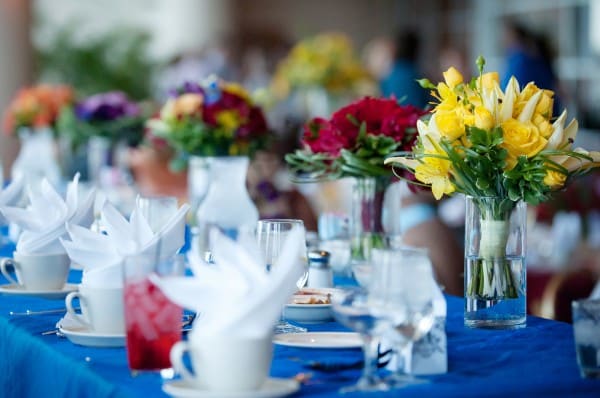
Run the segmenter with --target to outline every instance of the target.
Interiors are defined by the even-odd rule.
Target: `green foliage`
[[[50,47],[37,49],[37,61],[40,74],[45,80],[54,81],[72,85],[78,95],[83,96],[114,90],[119,90],[128,94],[132,98],[138,100],[149,98],[151,94],[151,84],[154,72],[157,65],[149,60],[147,54],[147,46],[150,38],[146,33],[129,29],[116,29],[105,36],[89,40],[82,44],[76,43],[77,27],[75,26],[63,30],[57,34]]]
[[[344,177],[388,177],[393,174],[391,168],[383,165],[384,159],[391,153],[395,151],[402,145],[389,136],[366,134],[366,123],[361,123],[355,147],[351,150],[341,149],[339,157],[320,153],[313,153],[305,149],[298,150],[294,153],[286,155],[285,159],[297,181],[310,180],[333,180]]]
[[[136,146],[142,141],[144,132],[144,125],[146,117],[149,113],[146,109],[141,111],[140,116],[132,117],[122,117],[118,119],[110,121],[82,121],[76,117],[73,107],[68,106],[62,109],[57,120],[56,127],[57,133],[68,138],[71,144],[71,149],[75,150],[88,141],[90,137],[96,136],[108,138],[111,142],[124,141],[130,146]]]

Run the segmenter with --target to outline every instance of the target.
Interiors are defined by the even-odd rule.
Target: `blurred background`
[[[486,70],[499,70],[502,79],[510,73],[531,73],[536,81],[546,72],[550,89],[555,90],[558,103],[580,122],[578,141],[589,150],[600,150],[600,10],[600,0],[302,0],[95,0],[0,0],[0,110],[5,110],[19,88],[41,82],[69,84],[79,97],[117,89],[127,93],[132,100],[161,104],[169,90],[187,80],[198,80],[214,73],[226,79],[241,82],[265,105],[268,119],[281,140],[279,153],[289,152],[297,145],[301,125],[310,116],[323,115],[363,94],[389,95],[398,90],[411,102],[423,106],[428,99],[412,97],[413,87],[394,88],[396,65],[403,60],[411,63],[411,74],[437,81],[449,66],[454,66],[469,77],[476,72],[475,59],[482,54],[487,60]],[[600,184],[596,175],[591,175],[539,211],[536,217],[547,225],[531,234],[532,265],[541,264],[545,266],[532,282],[530,292],[541,300],[532,304],[536,312],[555,317],[554,308],[541,308],[549,283],[571,254],[581,255],[585,269],[599,269],[596,258],[588,249],[600,246],[600,199]],[[352,90],[325,86],[325,97],[318,95],[303,103],[289,94],[290,87],[277,80],[277,67],[297,42],[324,32],[337,32],[349,40],[358,60],[370,76],[368,83]],[[568,221],[552,225],[556,212],[579,214],[578,238],[567,253],[551,254],[552,242],[564,235]],[[314,214],[339,206],[344,197],[322,185],[318,194],[306,187]],[[0,152],[5,178],[9,178],[12,163],[20,150],[17,137],[1,134]],[[516,47],[532,51],[546,64],[536,69],[531,65],[521,65],[512,58]],[[309,59],[305,68],[319,68],[318,62]],[[185,184],[185,178],[170,177],[173,184]],[[328,204],[314,198],[318,195],[328,197]],[[136,173],[137,184],[144,182],[142,173]],[[585,250],[574,250],[582,242],[586,242]],[[187,193],[185,187],[168,193]]]
[[[289,0],[179,0],[175,2],[164,0],[106,0],[90,2],[71,0],[0,0],[0,108],[4,109],[18,88],[41,80],[71,84],[84,95],[118,87],[136,99],[152,97],[159,100],[168,86],[188,76],[217,72],[225,78],[244,82],[254,89],[267,84],[278,62],[299,39],[325,31],[339,31],[349,36],[362,58],[375,74],[386,75],[386,48],[401,31],[413,31],[418,35],[420,48],[417,55],[417,69],[421,75],[436,81],[450,64],[468,75],[473,71],[476,55],[483,54],[488,62],[488,70],[503,70],[507,46],[506,20],[516,21],[545,40],[557,79],[561,101],[580,122],[581,127],[592,130],[600,128],[600,76],[597,72],[600,58],[600,27],[593,22],[600,16],[600,2],[593,0],[470,1],[466,0],[307,0],[300,2]],[[2,137],[1,152],[5,173],[16,151],[16,142]]]

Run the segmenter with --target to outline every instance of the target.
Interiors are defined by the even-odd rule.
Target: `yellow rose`
[[[481,79],[482,87],[483,88],[487,90],[493,89],[496,85],[499,85],[499,76],[498,72],[490,72],[482,75]]]
[[[203,97],[199,94],[192,93],[188,93],[182,95],[176,99],[173,105],[173,110],[176,115],[190,115],[201,112],[201,108],[203,101]]]
[[[474,111],[475,122],[474,123],[477,128],[484,130],[491,130],[494,126],[494,118],[491,112],[486,108],[482,106],[477,106]]]
[[[537,127],[541,135],[545,138],[549,138],[553,131],[552,125],[549,122],[545,117],[538,113],[535,113],[532,119],[533,124]]]
[[[238,128],[242,124],[240,116],[238,112],[234,110],[224,110],[216,114],[216,120],[218,124],[222,126],[228,131],[232,131]]]
[[[518,157],[523,155],[529,157],[535,156],[538,153],[546,146],[547,141],[540,133],[536,126],[530,122],[523,123],[515,119],[509,119],[501,125],[503,132],[503,137],[504,141],[502,145],[508,152],[510,158],[509,163],[512,167],[515,161]]]
[[[518,97],[518,101],[521,102],[521,101],[526,102],[537,92],[541,90],[532,82],[529,82],[522,90]]]
[[[455,87],[463,82],[463,77],[461,73],[455,68],[454,67],[450,67],[447,71],[443,72],[443,76],[446,83],[450,88],[454,88]]]
[[[439,131],[445,137],[452,141],[459,138],[464,135],[465,131],[465,125],[463,121],[462,117],[460,117],[456,111],[438,111],[435,115],[435,122]]]
[[[535,112],[545,116],[545,117],[550,118],[552,115],[553,101],[553,97],[554,93],[550,90],[543,90],[542,96],[540,98],[536,107]]]
[[[546,174],[543,181],[545,185],[547,185],[550,189],[555,190],[560,189],[564,185],[567,176],[564,174],[554,170],[547,170]]]

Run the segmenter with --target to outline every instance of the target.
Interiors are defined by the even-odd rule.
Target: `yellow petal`
[[[450,88],[454,88],[455,87],[463,82],[463,77],[461,73],[455,68],[454,67],[450,67],[447,71],[443,72],[443,76],[446,83]]]

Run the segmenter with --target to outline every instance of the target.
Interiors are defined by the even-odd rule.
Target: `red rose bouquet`
[[[411,105],[400,105],[397,100],[365,97],[336,111],[329,120],[321,118],[314,118],[306,124],[302,141],[303,147],[292,154],[287,154],[286,159],[291,169],[299,179],[335,179],[345,177],[384,177],[393,175],[392,170],[383,163],[385,156],[397,151],[411,150],[417,137],[416,122],[426,112]]]

